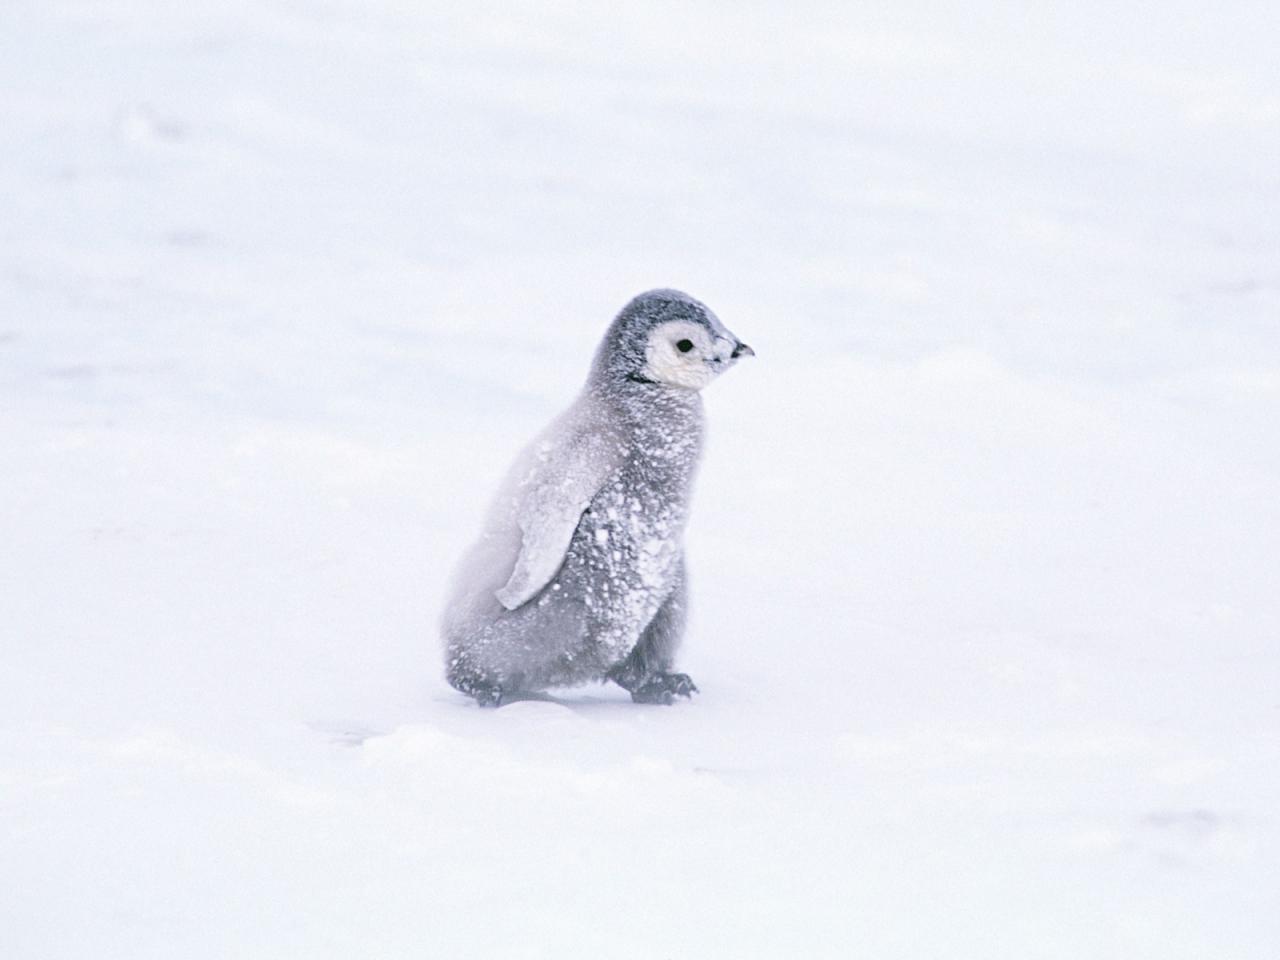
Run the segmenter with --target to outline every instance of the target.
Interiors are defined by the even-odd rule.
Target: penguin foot
[[[495,684],[476,684],[469,692],[475,699],[480,708],[496,708],[502,705],[504,701],[504,692],[502,686]]]
[[[506,692],[501,684],[473,675],[464,675],[460,673],[451,673],[448,677],[449,683],[458,691],[475,699],[480,707],[497,707],[504,704]]]
[[[659,673],[648,678],[640,685],[630,690],[632,699],[636,703],[672,704],[677,696],[691,698],[692,694],[698,692],[698,688],[687,674],[679,673]]]

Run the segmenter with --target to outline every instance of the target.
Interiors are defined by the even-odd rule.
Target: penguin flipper
[[[569,442],[554,461],[556,467],[536,472],[524,486],[516,518],[521,531],[521,547],[508,582],[494,594],[507,610],[514,610],[531,599],[547,585],[561,567],[581,517],[615,468],[611,458],[602,455],[599,445],[580,438],[580,442]]]
[[[561,566],[586,503],[575,511],[571,508],[536,518],[526,526],[522,524],[522,546],[511,575],[506,584],[494,593],[497,598],[507,610],[514,610],[529,600],[545,587]]]

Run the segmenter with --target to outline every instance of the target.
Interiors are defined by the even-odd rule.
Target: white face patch
[[[662,384],[694,390],[699,390],[732,364],[733,340],[722,336],[714,336],[703,325],[682,321],[672,321],[656,327],[650,332],[646,349],[646,364],[644,373],[647,378]]]

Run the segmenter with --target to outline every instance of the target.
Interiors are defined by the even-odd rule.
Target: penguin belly
[[[555,601],[581,604],[585,629],[578,657],[584,666],[591,664],[589,680],[599,677],[627,657],[675,584],[680,559],[679,518],[672,511],[654,508],[660,503],[655,490],[631,483],[625,474],[602,490],[584,513],[571,542],[563,568],[547,589]]]

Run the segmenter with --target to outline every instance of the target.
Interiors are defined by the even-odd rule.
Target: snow
[[[1280,947],[1280,581],[1280,259],[1280,14],[1269,4],[992,5],[979,12],[913,3],[451,6],[397,2],[11,0],[0,9],[0,436],[0,940],[7,958],[545,957],[1272,958]],[[674,285],[703,300],[760,354],[706,389],[710,436],[688,532],[693,617],[681,663],[702,689],[690,704],[646,709],[601,686],[484,712],[445,686],[436,627],[448,580],[512,454],[577,393],[607,320],[637,291]]]

